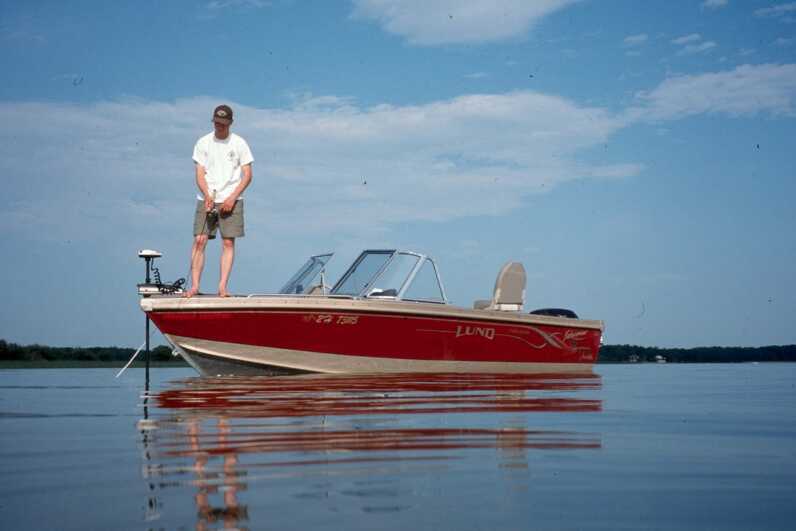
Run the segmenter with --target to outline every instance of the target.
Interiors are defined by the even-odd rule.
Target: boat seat
[[[474,309],[508,311],[521,311],[524,303],[526,280],[526,274],[522,263],[518,262],[507,262],[500,270],[496,279],[492,300],[476,300],[473,305]]]

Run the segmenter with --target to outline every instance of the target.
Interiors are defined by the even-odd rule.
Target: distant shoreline
[[[605,364],[612,363],[737,363],[760,362],[796,362],[796,345],[776,345],[757,347],[715,347],[675,348],[644,347],[633,345],[603,345],[600,350],[599,363]]]
[[[75,369],[98,368],[106,368],[120,370],[126,362],[108,361],[62,361],[58,360],[52,361],[16,361],[0,360],[0,370],[27,369]],[[171,362],[165,362],[159,361],[150,363],[150,368],[186,368],[191,367],[181,359]],[[140,362],[136,361],[127,369],[141,369],[145,368],[145,362]]]
[[[0,339],[0,368],[25,368],[44,367],[49,368],[68,367],[123,367],[135,353],[135,349],[119,347],[55,347],[39,345],[20,345]],[[173,356],[171,348],[161,345],[150,349],[150,364],[164,366],[189,366],[180,356]],[[145,352],[141,351],[131,367],[145,367]]]
[[[777,345],[757,347],[716,347],[672,348],[645,347],[633,345],[605,345],[600,348],[599,364],[634,363],[733,363],[756,362],[796,362],[796,345]],[[119,347],[54,347],[39,345],[20,345],[0,339],[0,369],[9,368],[55,368],[122,367],[132,356],[136,349]],[[159,345],[150,351],[151,365],[176,367],[189,365],[181,358],[173,356],[170,347]],[[144,353],[141,352],[132,367],[144,367]]]

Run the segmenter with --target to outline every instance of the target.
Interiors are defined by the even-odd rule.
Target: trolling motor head
[[[149,249],[143,249],[138,252],[138,256],[147,260],[148,261],[152,259],[162,257],[162,253],[158,251]]]
[[[144,283],[137,285],[139,294],[145,296],[157,293],[159,293],[159,288],[156,283],[151,283],[152,261],[156,258],[162,257],[162,253],[158,251],[150,249],[143,249],[138,252],[138,257],[145,259],[146,274]]]
[[[158,268],[153,267],[152,263],[155,259],[163,256],[159,251],[148,249],[139,250],[138,257],[145,259],[146,269],[146,273],[145,282],[137,285],[139,295],[146,297],[150,295],[157,294],[181,293],[183,290],[182,286],[184,285],[186,279],[179,279],[172,283],[166,283],[162,282]],[[152,280],[151,276],[154,276],[154,283]]]

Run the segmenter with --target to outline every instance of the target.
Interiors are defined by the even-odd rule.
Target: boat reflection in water
[[[365,512],[395,512],[412,506],[414,493],[406,474],[432,474],[434,479],[488,466],[494,469],[519,469],[527,474],[530,451],[588,451],[601,448],[601,435],[570,429],[587,413],[601,412],[600,377],[593,373],[573,375],[473,375],[451,374],[315,375],[284,377],[239,377],[193,378],[179,381],[149,397],[150,411],[143,430],[147,461],[143,468],[158,499],[187,488],[193,492],[199,530],[218,525],[230,528],[250,519],[250,513],[272,514],[292,502],[304,512],[305,502],[315,500],[334,512],[342,494],[355,497]],[[154,518],[160,518],[164,511],[156,511]],[[242,491],[249,495],[243,504]]]

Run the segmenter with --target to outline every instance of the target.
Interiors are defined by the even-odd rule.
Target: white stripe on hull
[[[352,373],[386,373],[415,372],[454,373],[578,373],[591,371],[592,363],[535,363],[501,362],[435,361],[356,356],[256,346],[183,337],[166,334],[166,338],[176,346],[225,361],[286,368],[300,371],[347,374]],[[189,364],[202,373],[195,360],[191,359],[189,354],[180,352]]]

